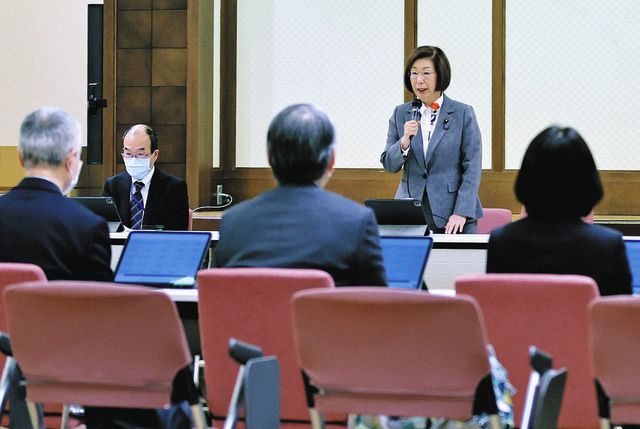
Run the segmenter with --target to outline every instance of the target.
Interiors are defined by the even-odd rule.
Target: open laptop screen
[[[112,197],[102,196],[93,196],[91,197],[69,197],[74,201],[79,203],[98,215],[104,218],[108,223],[110,232],[116,232],[119,228],[121,224],[121,220],[114,201]]]
[[[388,286],[392,288],[417,289],[421,287],[424,272],[433,241],[431,237],[407,237],[394,236],[390,237],[382,237],[380,239],[384,261],[384,265],[387,277]]]
[[[132,231],[129,235],[126,242],[115,273],[115,282],[140,284],[161,287],[194,287],[197,272],[201,267],[205,255],[210,244],[211,234],[207,232]]]
[[[636,239],[626,238],[624,239],[628,261],[632,277],[632,289],[634,295],[640,295],[640,238]]]

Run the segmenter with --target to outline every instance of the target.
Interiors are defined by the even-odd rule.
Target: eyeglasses
[[[410,79],[415,80],[417,80],[418,76],[422,76],[423,79],[427,79],[427,78],[436,73],[431,71],[423,72],[410,71],[409,74]]]
[[[132,158],[141,159],[146,159],[150,158],[153,154],[154,153],[146,154],[131,154],[123,152],[121,152],[121,156],[125,159],[134,159]]]

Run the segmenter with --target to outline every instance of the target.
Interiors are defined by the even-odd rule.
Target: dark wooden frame
[[[221,2],[221,96],[221,105],[225,107],[220,112],[220,168],[209,168],[208,175],[200,172],[198,178],[189,176],[189,180],[208,180],[208,189],[215,189],[215,185],[220,184],[239,201],[252,197],[275,184],[269,168],[236,168],[235,150],[236,36],[237,0],[207,0]],[[492,102],[491,169],[483,171],[480,192],[480,197],[485,207],[505,207],[519,213],[520,207],[513,194],[513,184],[518,171],[505,169],[505,0],[492,0]],[[365,198],[385,198],[393,195],[399,179],[396,175],[386,173],[381,169],[338,169],[327,187],[361,203]],[[596,208],[597,214],[628,215],[640,213],[640,199],[628,198],[640,191],[640,172],[610,171],[600,171],[605,189],[605,198]],[[404,52],[406,56],[416,46],[417,12],[417,0],[405,0],[405,23]],[[190,68],[195,68],[194,63],[211,54],[201,50],[189,55]],[[189,126],[190,134],[197,132],[200,137],[202,133],[201,128],[211,127],[211,121],[201,121],[193,129]],[[202,190],[198,193],[200,204],[209,204],[213,196]],[[188,146],[210,144],[212,139],[204,143],[188,137]],[[188,169],[190,170],[191,155],[187,157]],[[410,94],[405,91],[405,99],[410,99]],[[193,3],[205,3],[205,0],[197,1]],[[189,20],[190,26],[195,21]]]

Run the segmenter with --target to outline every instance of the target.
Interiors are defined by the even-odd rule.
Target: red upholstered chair
[[[492,230],[496,228],[512,222],[512,213],[510,210],[501,208],[483,208],[484,216],[477,221],[477,234],[489,234]]]
[[[582,218],[584,222],[593,224],[594,222],[594,210],[592,210],[588,215]],[[525,206],[521,207],[520,215],[520,219],[521,219],[527,216],[527,212]]]
[[[482,310],[489,340],[494,347],[498,358],[508,371],[510,380],[519,392],[513,397],[516,422],[520,422],[530,367],[528,355],[529,346],[534,345],[553,356],[554,365],[567,368],[568,376],[558,428],[599,428],[598,411],[588,341],[588,303],[599,294],[595,281],[587,276],[536,274],[480,274],[456,278],[456,292],[474,297]]]
[[[228,341],[231,337],[260,346],[266,356],[275,355],[280,363],[281,397],[281,418],[284,427],[290,427],[287,421],[310,421],[299,368],[295,360],[291,330],[291,298],[294,292],[309,288],[333,288],[334,282],[330,275],[323,271],[306,269],[248,268],[214,268],[199,271],[197,278],[199,300],[198,305],[201,345],[205,363],[204,368],[208,403],[216,419],[225,416],[235,381],[237,365],[228,355]],[[344,421],[347,416],[341,416]]]
[[[312,395],[316,408],[311,410],[315,427],[321,427],[322,414],[332,412],[440,417],[461,420],[471,418],[476,390],[490,372],[486,337],[479,308],[472,298],[463,296],[449,297],[432,295],[417,291],[360,287],[329,290],[309,290],[295,293],[293,303],[293,326],[298,362],[312,385],[320,389]],[[490,399],[495,402],[490,382],[485,384]],[[499,417],[495,414],[491,421],[495,425],[499,423]]]
[[[12,284],[34,281],[46,281],[46,275],[40,267],[34,264],[22,263],[0,263],[0,331],[6,332],[7,328],[5,315],[6,313],[5,309],[3,292],[6,287]]]
[[[68,281],[26,283],[8,288],[5,293],[8,326],[15,358],[21,368],[27,383],[27,400],[36,403],[77,404],[89,406],[151,408],[161,408],[170,404],[172,384],[177,373],[192,361],[180,319],[173,303],[167,294],[149,288],[108,283]],[[205,428],[204,414],[195,400],[192,409],[198,427]]]
[[[593,301],[589,310],[591,342],[595,375],[609,398],[610,421],[616,424],[640,424],[640,362],[638,358],[640,354],[640,298],[625,296],[601,297]]]
[[[34,264],[22,263],[0,263],[0,331],[7,332],[6,313],[4,301],[4,289],[10,285],[24,282],[35,281],[46,281],[46,275],[40,267]],[[0,417],[6,404],[7,386],[7,373],[3,372],[0,382]],[[0,367],[5,368],[6,359],[4,354],[0,353]]]

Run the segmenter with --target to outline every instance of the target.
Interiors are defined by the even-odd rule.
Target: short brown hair
[[[416,48],[406,60],[404,72],[404,81],[405,87],[409,92],[413,93],[413,90],[410,79],[410,70],[414,63],[419,59],[424,58],[428,58],[432,59],[436,73],[436,86],[435,90],[440,91],[445,91],[450,84],[451,72],[450,64],[446,55],[440,48],[432,46],[421,46]]]

